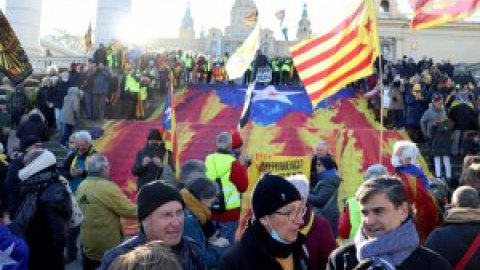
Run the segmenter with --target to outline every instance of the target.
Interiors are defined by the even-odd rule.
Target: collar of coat
[[[445,219],[446,224],[447,223],[463,223],[476,222],[480,222],[480,209],[468,208],[455,207],[447,211]]]
[[[18,172],[18,176],[23,182],[31,176],[39,172],[56,164],[56,159],[53,153],[47,150],[44,150],[42,154],[41,154],[22,169]]]

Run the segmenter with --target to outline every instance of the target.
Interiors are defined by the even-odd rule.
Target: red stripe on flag
[[[328,33],[322,36],[317,37],[312,40],[306,44],[295,50],[291,51],[291,55],[293,59],[294,58],[301,54],[302,54],[323,43],[335,36],[336,34],[346,28],[350,24],[351,24],[354,19],[359,16],[359,15],[363,9],[365,4],[363,1],[362,3],[354,13],[348,17]]]
[[[310,67],[330,57],[336,53],[345,46],[353,40],[358,36],[358,28],[356,28],[356,29],[345,36],[338,43],[334,45],[329,49],[319,54],[314,57],[310,58],[304,62],[296,66],[298,72],[301,72]]]
[[[309,77],[304,79],[303,82],[305,86],[315,83],[323,79],[324,79],[334,72],[341,68],[346,64],[350,63],[351,62],[353,58],[359,54],[366,48],[366,44],[358,44],[356,47],[338,61],[333,64],[328,68]]]
[[[412,27],[416,29],[418,25],[426,24],[436,20],[440,20],[447,17],[456,17],[467,16],[476,9],[480,7],[480,1],[478,0],[472,1],[464,1],[456,3],[454,5],[439,9],[431,8],[430,10],[427,5],[424,9],[419,8],[415,11],[416,13],[412,20]]]
[[[373,64],[373,60],[372,58],[374,51],[371,51],[369,55],[358,64],[347,72],[343,73],[342,75],[337,77],[337,78],[326,85],[323,90],[318,90],[310,94],[309,95],[309,96],[311,100],[315,100],[319,98],[322,94],[338,84],[339,83],[353,74],[357,73]]]

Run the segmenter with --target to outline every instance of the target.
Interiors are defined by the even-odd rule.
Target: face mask
[[[277,232],[277,231],[272,228],[270,232],[270,235],[274,240],[283,244],[290,244],[290,243],[282,239]]]

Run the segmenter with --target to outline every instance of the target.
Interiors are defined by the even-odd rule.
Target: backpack
[[[430,180],[430,194],[434,197],[437,204],[442,212],[444,214],[446,210],[445,206],[449,204],[449,199],[452,193],[452,192],[448,185],[443,179],[437,178],[428,179]]]

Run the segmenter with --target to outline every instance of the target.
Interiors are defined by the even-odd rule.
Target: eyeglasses
[[[308,208],[304,206],[297,210],[293,209],[285,212],[275,211],[274,213],[279,215],[286,216],[287,216],[288,220],[290,221],[294,221],[301,218],[303,219],[304,215],[305,216],[307,209]]]

